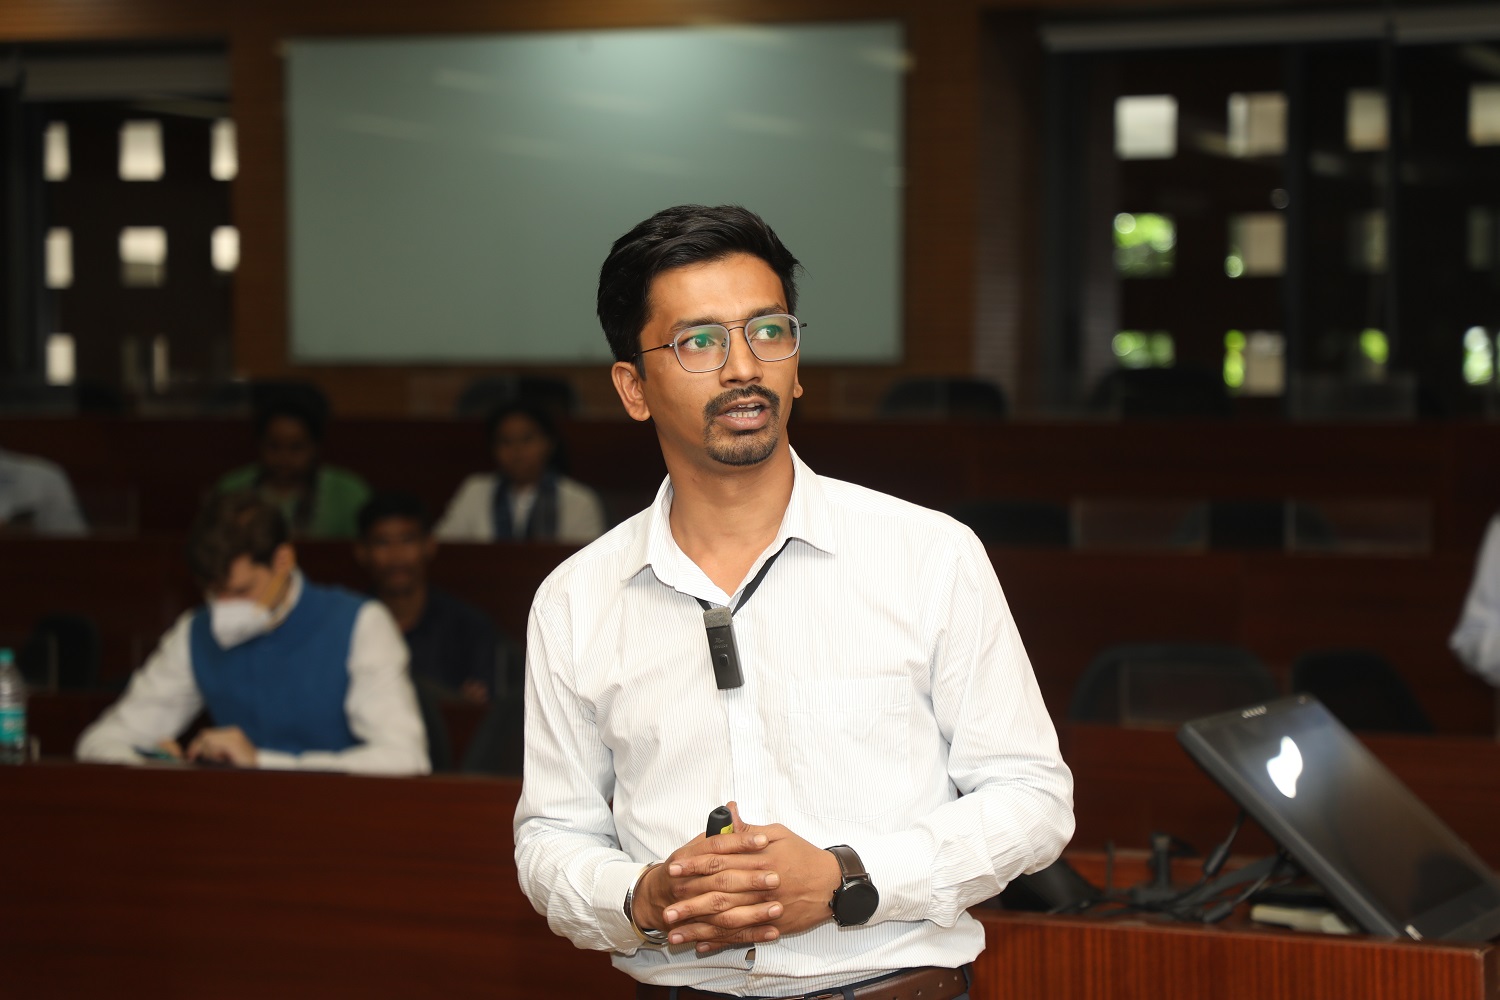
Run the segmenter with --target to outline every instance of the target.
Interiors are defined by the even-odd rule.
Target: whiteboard
[[[684,203],[741,204],[761,214],[804,265],[798,313],[808,324],[802,351],[807,362],[894,362],[901,356],[902,98],[906,58],[899,22],[736,26],[501,35],[291,40],[286,47],[288,143],[291,354],[299,363],[578,363],[612,358],[594,312],[599,267],[614,239],[661,208]]]

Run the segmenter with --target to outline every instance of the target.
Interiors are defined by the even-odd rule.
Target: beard
[[[729,390],[713,398],[704,408],[705,423],[704,440],[707,455],[718,463],[738,467],[755,465],[765,461],[774,453],[780,438],[780,395],[768,388],[763,386],[758,388],[746,388]],[[764,427],[755,430],[735,432],[726,431],[716,423],[716,416],[735,401],[754,397],[764,398],[771,417]]]

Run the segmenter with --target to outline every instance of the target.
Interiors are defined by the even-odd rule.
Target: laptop
[[[1417,939],[1482,942],[1500,936],[1500,878],[1314,697],[1299,695],[1190,721],[1179,729],[1177,738],[1190,755],[1289,855],[1367,933]]]

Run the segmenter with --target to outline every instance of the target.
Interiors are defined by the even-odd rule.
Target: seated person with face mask
[[[184,613],[132,679],[124,695],[81,735],[75,752],[81,761],[133,763],[161,755],[247,767],[419,775],[429,771],[425,732],[407,667],[407,649],[386,606],[350,592],[307,582],[299,572],[284,517],[275,506],[249,492],[214,495],[196,521],[189,542],[189,562],[208,595],[206,606]],[[213,720],[183,750],[175,739],[205,707]]]

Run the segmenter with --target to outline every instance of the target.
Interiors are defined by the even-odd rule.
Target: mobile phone
[[[718,806],[713,809],[708,817],[706,828],[705,837],[710,837],[733,832],[733,823],[730,811],[724,806]]]
[[[132,748],[136,753],[148,760],[159,761],[180,761],[179,757],[161,748],[145,747],[136,746]]]

